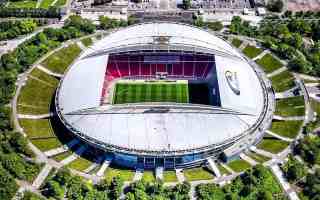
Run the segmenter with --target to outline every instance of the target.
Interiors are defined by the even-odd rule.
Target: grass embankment
[[[59,81],[55,78],[43,72],[38,69],[34,69],[30,74],[28,79],[26,83],[22,88],[20,94],[18,98],[18,113],[23,114],[45,114],[49,113],[52,98],[54,97],[55,91]]]
[[[31,119],[20,119],[19,122],[24,131],[27,135],[27,136],[35,146],[39,148],[41,151],[45,151],[59,147],[62,145],[55,135],[53,130],[51,126],[50,120],[46,119],[35,119],[37,120]]]
[[[15,1],[17,2],[10,1],[7,7],[10,8],[36,8],[37,1],[25,0],[27,1]]]
[[[233,171],[237,172],[241,172],[246,170],[252,167],[251,166],[247,161],[246,161],[239,159],[238,160],[234,160],[230,162],[227,164]]]
[[[204,180],[209,180],[214,178],[213,174],[206,169],[202,168],[194,168],[192,169],[188,169],[184,170],[184,175],[187,181],[191,181]]]
[[[163,174],[163,181],[166,182],[177,182],[178,180],[176,174],[176,172],[174,171],[164,171]]]
[[[262,58],[257,60],[256,62],[261,66],[266,73],[270,73],[284,66],[282,64],[278,59],[274,58],[271,54],[267,54],[262,57]]]
[[[92,165],[92,162],[82,157],[80,157],[78,158],[67,165],[67,167],[80,171],[83,171]]]
[[[264,156],[253,152],[249,152],[247,153],[246,153],[249,157],[260,163],[263,163],[271,159],[271,158]]]
[[[275,115],[278,115],[283,117],[298,116],[304,116],[305,114],[304,96],[297,96],[295,97],[286,98],[284,99],[280,99],[276,101],[276,106]]]
[[[47,68],[53,72],[61,74],[64,74],[65,71],[74,60],[78,57],[81,52],[81,48],[76,44],[72,44],[67,47],[63,48],[49,56],[49,57],[42,62],[42,65]]]
[[[289,143],[278,139],[272,136],[268,135],[267,134],[257,146],[257,148],[270,152],[276,154],[282,151],[287,147],[288,147]]]
[[[108,167],[105,172],[105,178],[108,180],[112,180],[113,177],[118,176],[124,181],[132,181],[133,177],[134,177],[135,171],[134,171],[130,169],[122,168]]]
[[[282,136],[290,138],[295,138],[299,132],[300,129],[302,125],[303,121],[274,121],[272,122],[272,126],[270,130],[270,131],[279,135]]]
[[[43,8],[48,9],[54,1],[55,0],[42,0],[41,5],[40,3],[40,8]]]
[[[144,171],[143,173],[142,180],[146,182],[154,182],[156,179],[153,171]]]
[[[81,40],[82,44],[87,47],[92,45],[93,42],[91,38],[85,38]]]
[[[238,46],[239,48],[242,43],[242,41],[237,38],[234,38],[232,41],[232,45],[238,48]]]
[[[295,82],[294,81],[295,79],[293,75],[288,71],[284,71],[272,77],[271,78],[272,85],[276,93],[277,92],[283,92],[292,88],[295,86]]]
[[[263,52],[263,49],[261,49],[251,45],[247,45],[243,50],[243,52],[246,56],[250,58],[254,58],[259,55],[259,54]]]

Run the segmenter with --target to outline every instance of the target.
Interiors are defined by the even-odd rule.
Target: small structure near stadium
[[[68,70],[61,81],[56,95],[55,104],[58,115],[67,128],[84,141],[108,152],[117,164],[129,167],[154,168],[158,167],[171,168],[188,167],[202,164],[209,158],[216,158],[223,154],[228,157],[236,155],[250,146],[261,138],[267,123],[266,114],[269,109],[268,90],[264,80],[240,53],[225,41],[201,29],[187,25],[161,22],[134,25],[110,34],[86,50],[80,57]]]

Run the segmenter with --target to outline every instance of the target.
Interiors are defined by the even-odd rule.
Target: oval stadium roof
[[[110,34],[87,49],[69,69],[61,82],[57,94],[56,100],[58,111],[65,122],[79,132],[102,143],[111,144],[123,148],[129,148],[147,151],[176,151],[188,149],[192,149],[219,143],[242,134],[255,124],[260,117],[263,110],[264,102],[263,89],[257,74],[244,58],[233,47],[223,40],[203,30],[187,25],[167,23],[152,23],[148,24],[141,24],[126,28]],[[108,59],[108,53],[94,54],[98,52],[102,52],[106,49],[115,49],[127,46],[135,46],[158,43],[165,43],[169,46],[173,45],[190,45],[201,48],[206,48],[218,52],[215,56],[216,75],[218,80],[221,104],[221,108],[235,111],[229,112],[216,111],[209,114],[205,112],[195,112],[193,108],[191,112],[180,112],[190,108],[173,107],[172,112],[141,114],[142,112],[133,111],[134,107],[118,109],[111,105],[101,106],[101,96]],[[236,72],[240,95],[233,92],[226,76],[227,71]],[[96,114],[84,111],[91,108],[101,114]],[[103,111],[112,109],[118,114],[112,114]]]

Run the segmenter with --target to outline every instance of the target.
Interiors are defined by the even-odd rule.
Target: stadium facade
[[[60,83],[56,96],[55,102],[56,110],[61,120],[70,131],[83,140],[109,153],[116,164],[131,167],[154,168],[161,165],[167,168],[189,167],[202,164],[209,157],[216,158],[224,152],[230,156],[236,155],[261,138],[262,129],[266,121],[266,113],[270,110],[267,87],[262,77],[239,52],[225,41],[201,29],[187,25],[160,22],[140,24],[119,30],[110,34],[86,50],[69,68]],[[136,92],[128,95],[131,85],[126,86],[120,92],[115,90],[117,83],[122,82],[149,84],[156,82],[169,83],[181,82],[189,84],[193,91],[187,94],[188,98],[178,100],[179,94],[169,93],[175,86],[168,89],[159,89],[158,93],[153,95],[165,98],[160,101],[154,101],[152,95],[140,90],[149,90],[144,88],[132,89]],[[122,94],[126,100],[115,104],[114,97]],[[197,88],[198,84],[204,86],[206,95],[199,94],[202,90]],[[137,99],[138,94],[147,94],[141,99]]]

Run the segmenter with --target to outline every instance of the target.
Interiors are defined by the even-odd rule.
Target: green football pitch
[[[142,102],[169,102],[184,103],[188,103],[189,99],[188,82],[186,81],[167,82],[163,81],[156,82],[134,81],[123,81],[116,84],[113,96],[113,104],[133,103]]]

